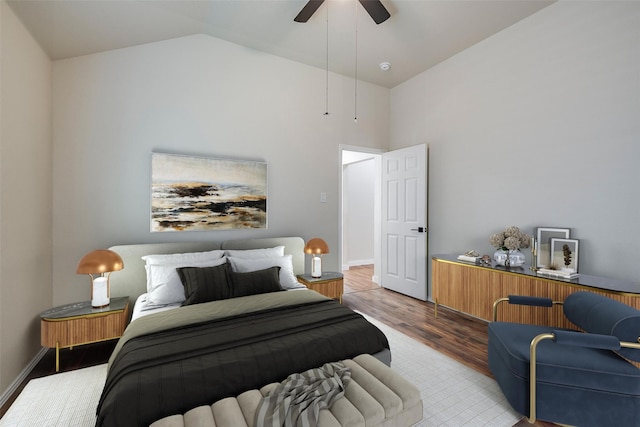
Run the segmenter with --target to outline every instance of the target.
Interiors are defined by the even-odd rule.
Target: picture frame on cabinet
[[[541,227],[537,227],[536,230],[537,247],[536,264],[537,268],[549,268],[551,265],[551,238],[566,239],[570,238],[570,228]]]
[[[551,266],[561,272],[570,273],[568,274],[578,273],[579,250],[579,240],[574,239],[552,238],[551,241]]]

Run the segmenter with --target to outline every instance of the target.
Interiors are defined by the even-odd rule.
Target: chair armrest
[[[569,331],[553,330],[554,339],[552,340],[557,344],[599,349],[612,350],[618,350],[621,348],[620,341],[617,337],[610,335],[605,335],[579,332],[575,331]]]
[[[546,307],[552,307],[554,301],[550,298],[538,297],[531,296],[509,295],[508,300],[509,304]]]
[[[505,298],[501,298],[495,301],[493,305],[493,321],[497,321],[497,310],[499,305],[503,302],[509,302],[509,304],[520,305],[532,306],[545,307],[551,307],[554,305],[561,305],[564,303],[560,301],[554,301],[549,298],[529,296],[511,295]]]

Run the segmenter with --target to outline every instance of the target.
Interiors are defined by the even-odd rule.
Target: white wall
[[[530,233],[535,226],[571,227],[573,238],[580,239],[580,272],[639,282],[640,272],[636,254],[637,240],[640,235],[638,184],[640,180],[640,21],[640,3],[611,1],[560,1],[397,87],[391,93],[391,149],[423,143],[430,144],[430,254],[462,252],[471,249],[493,254],[488,235],[516,224]]]
[[[51,147],[51,62],[4,1],[0,1],[0,50],[2,54],[0,68],[0,256],[0,397],[40,349],[40,324],[39,313],[50,307],[52,300],[51,279],[52,239],[51,216],[52,198],[51,177],[52,172]]]
[[[380,178],[376,176],[374,158],[343,164],[343,232],[344,236],[343,243],[343,268],[360,265],[374,264],[374,236],[375,226],[374,222],[375,204],[375,181]]]
[[[353,122],[353,80],[332,74],[330,78],[330,115],[325,117],[325,71],[249,49],[207,36],[198,35],[55,62],[53,75],[54,115],[54,302],[58,304],[89,298],[89,278],[75,276],[76,263],[87,251],[116,244],[189,240],[207,240],[284,235],[299,235],[305,238],[322,237],[333,249],[338,247],[339,144],[347,144],[386,149],[389,132],[389,90],[361,82],[358,86],[358,123]],[[262,161],[268,163],[268,229],[177,233],[149,233],[149,194],[150,156],[152,151]],[[324,260],[325,269],[337,270],[339,266],[337,251],[332,251]],[[327,192],[327,203],[319,203],[320,192]]]

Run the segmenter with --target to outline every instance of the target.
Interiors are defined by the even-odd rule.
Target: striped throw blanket
[[[344,391],[351,378],[350,369],[340,362],[325,363],[322,367],[308,370],[304,372],[291,375],[261,400],[256,412],[255,427],[316,427],[319,415],[321,409],[330,407],[333,403],[344,395]]]

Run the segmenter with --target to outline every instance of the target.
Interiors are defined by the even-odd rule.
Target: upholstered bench
[[[352,426],[385,426],[392,427],[411,426],[423,418],[423,408],[420,393],[417,388],[383,363],[369,355],[361,355],[342,362],[351,369],[351,380],[346,387],[344,396],[333,404],[331,408],[321,410],[319,418],[319,426],[325,427]],[[234,398],[230,397],[216,402],[209,406],[200,406],[180,415],[169,416],[155,422],[150,427],[190,427],[194,426],[205,427],[250,427],[254,425],[255,412],[262,397],[278,385],[274,383],[257,390],[247,391]]]

